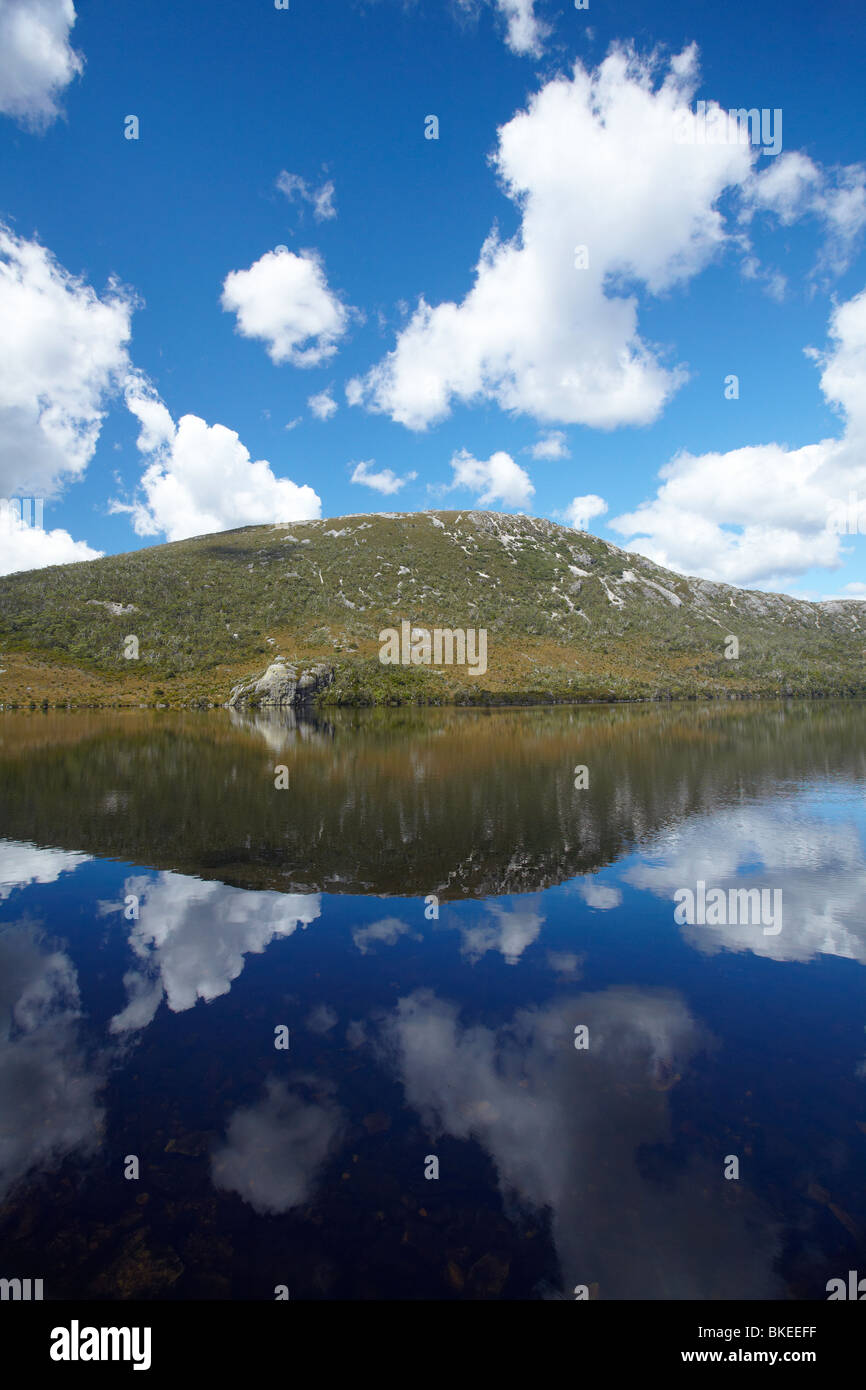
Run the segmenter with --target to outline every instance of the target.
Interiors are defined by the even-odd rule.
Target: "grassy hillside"
[[[866,695],[866,606],[857,602],[813,604],[678,576],[595,537],[542,520],[484,512],[442,512],[361,516],[236,530],[88,562],[0,578],[0,706],[224,703],[234,682],[263,671],[274,655],[333,663],[338,675],[325,700],[335,703],[447,702],[702,697],[736,694]],[[405,619],[424,627],[487,628],[488,672],[473,678],[464,667],[386,667],[378,662],[378,632]],[[124,638],[138,637],[139,659],[124,659]],[[739,639],[739,659],[725,659],[727,636]]]

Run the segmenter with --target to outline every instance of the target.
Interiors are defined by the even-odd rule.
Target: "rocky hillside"
[[[478,511],[359,515],[322,521],[246,528],[83,563],[0,578],[0,705],[225,703],[238,684],[256,685],[278,655],[304,669],[316,664],[331,671],[318,700],[333,703],[520,701],[771,695],[866,695],[866,605],[856,601],[815,604],[680,576],[595,537],[539,519]],[[407,620],[414,627],[487,630],[487,671],[473,677],[466,666],[383,666],[379,661],[379,632]]]

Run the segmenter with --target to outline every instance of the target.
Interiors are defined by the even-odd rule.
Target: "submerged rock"
[[[250,678],[233,687],[227,703],[229,707],[275,707],[280,708],[297,707],[308,702],[317,694],[328,687],[334,680],[334,669],[323,662],[304,668],[289,662],[284,657],[276,657],[261,677]]]

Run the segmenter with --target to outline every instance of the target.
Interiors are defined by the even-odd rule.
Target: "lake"
[[[861,703],[822,702],[633,705],[521,710],[358,710],[307,719],[215,711],[0,714],[0,1277],[43,1279],[45,1299],[826,1299],[828,1281],[866,1268],[866,711]]]

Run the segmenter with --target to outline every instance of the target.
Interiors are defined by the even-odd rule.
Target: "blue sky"
[[[0,572],[124,551],[231,526],[364,511],[486,506],[573,522],[683,572],[811,597],[866,596],[863,537],[866,526],[866,127],[862,78],[866,33],[855,3],[722,6],[552,3],[548,0],[391,0],[271,3],[0,0],[0,495],[44,497],[43,533],[8,524],[0,536]],[[776,154],[717,123],[701,128],[699,102],[766,111],[782,138]],[[725,377],[738,377],[738,398],[725,398]]]

